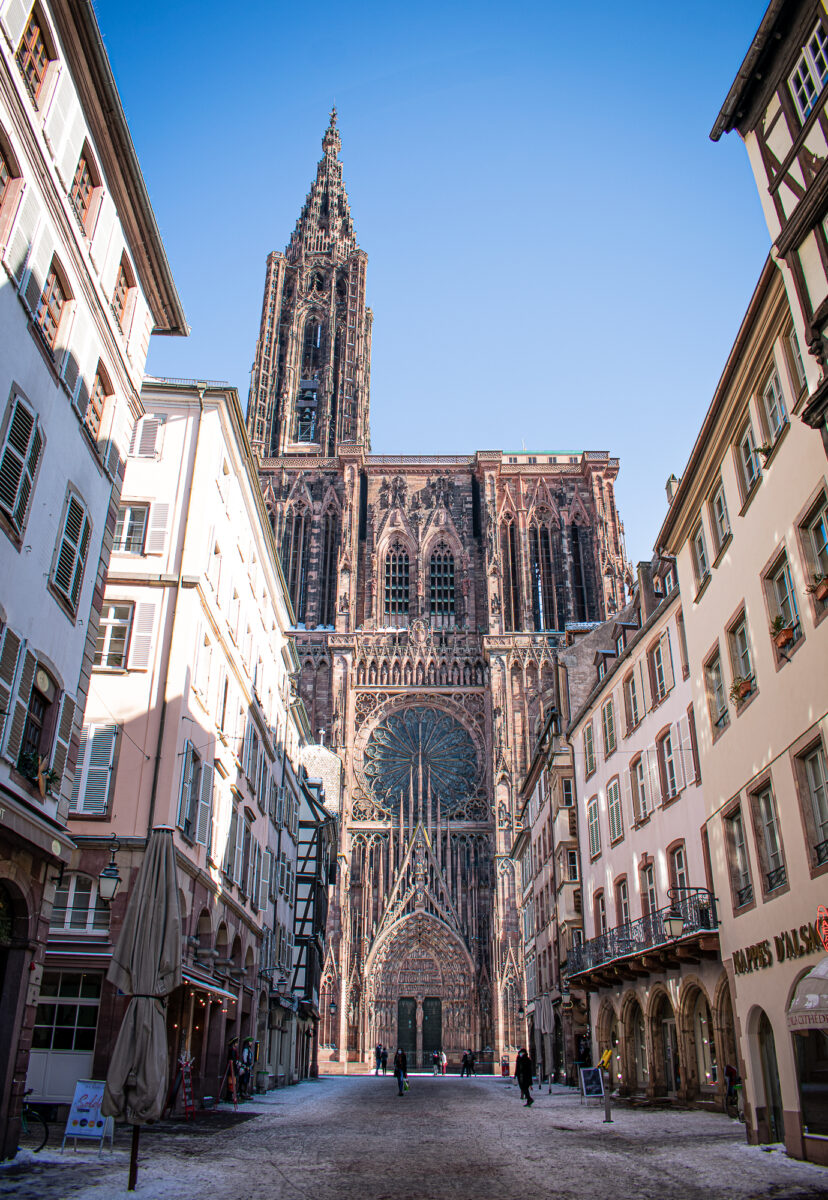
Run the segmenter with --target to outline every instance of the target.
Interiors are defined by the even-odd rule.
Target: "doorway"
[[[680,1080],[678,1046],[676,1026],[676,1022],[673,1017],[662,1022],[662,1041],[664,1057],[664,1067],[666,1091],[668,1096],[675,1096],[680,1086]]]
[[[423,1059],[422,1067],[430,1064],[432,1052],[442,1050],[442,1027],[441,998],[427,997],[423,1001],[422,1047]]]
[[[398,1035],[397,1044],[406,1054],[412,1063],[416,1050],[416,999],[412,997],[400,997],[398,1001]]]
[[[766,1103],[769,1138],[772,1143],[784,1141],[781,1092],[779,1080],[774,1034],[772,1026],[765,1012],[761,1011],[758,1028],[758,1038]]]

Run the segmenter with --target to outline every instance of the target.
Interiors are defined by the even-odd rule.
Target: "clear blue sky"
[[[648,557],[665,509],[664,480],[681,473],[770,245],[743,145],[734,133],[713,144],[707,136],[765,8],[764,0],[610,3],[384,3],[226,3],[95,0],[98,17],[192,333],[188,340],[153,338],[148,370],[160,374],[230,380],[245,402],[259,319],[266,253],[284,248],[313,177],[331,102],[338,104],[345,179],[360,244],[369,255],[368,300],[375,313],[372,367],[372,440],[374,452],[463,453],[476,449],[609,450],[621,458],[618,498],[632,561]]]

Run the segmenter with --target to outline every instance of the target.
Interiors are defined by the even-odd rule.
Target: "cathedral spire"
[[[316,176],[307,197],[286,252],[288,263],[297,263],[311,255],[323,254],[340,261],[358,249],[347,194],[342,177],[342,166],[338,156],[341,150],[341,139],[337,124],[337,111],[334,104],[329,117],[329,123],[322,140],[324,155],[318,164]]]

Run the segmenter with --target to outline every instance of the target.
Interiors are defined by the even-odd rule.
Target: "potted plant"
[[[732,703],[737,706],[752,692],[752,683],[751,679],[746,677],[735,676],[730,691],[730,698]]]
[[[817,600],[824,602],[828,596],[828,576],[820,572],[812,575],[812,583],[806,587],[806,592],[811,595],[815,596]]]
[[[58,780],[58,773],[52,769],[48,768],[48,760],[39,756],[37,752],[21,752],[18,759],[18,768],[21,774],[31,783],[38,787],[42,798],[51,795],[51,789]]]
[[[766,466],[773,449],[773,445],[769,443],[764,444],[756,447],[756,452],[762,456],[763,464]]]
[[[777,648],[781,650],[792,641],[794,632],[792,625],[788,624],[780,613],[774,618],[770,628],[770,633]]]

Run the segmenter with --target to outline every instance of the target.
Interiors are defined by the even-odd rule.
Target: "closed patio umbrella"
[[[110,1060],[101,1112],[105,1115],[127,1120],[134,1127],[128,1189],[134,1191],[140,1126],[159,1119],[166,1098],[168,1079],[168,1060],[165,999],[181,984],[181,936],[179,903],[172,829],[158,827],[151,832],[141,867],[128,902],[124,921],[106,978],[131,998]]]

